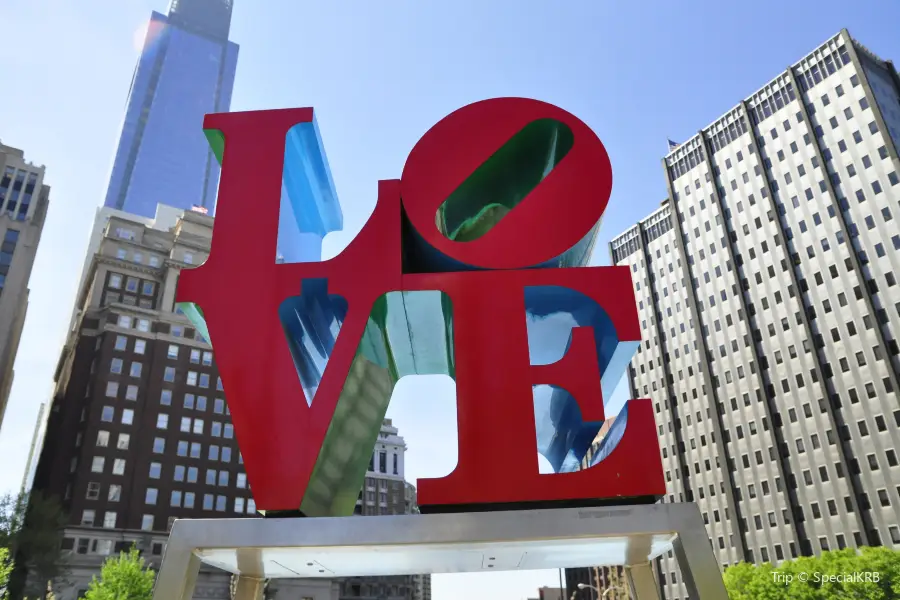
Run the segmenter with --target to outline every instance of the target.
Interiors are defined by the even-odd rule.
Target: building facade
[[[0,427],[5,411],[14,377],[13,369],[27,310],[29,293],[28,285],[48,208],[50,188],[44,184],[45,167],[26,162],[23,151],[0,143]]]
[[[104,206],[151,218],[159,201],[184,209],[199,205],[214,213],[220,168],[202,131],[204,114],[229,111],[238,55],[238,46],[228,40],[232,11],[232,0],[172,0],[167,14],[152,13],[132,82]]]
[[[613,263],[631,268],[644,339],[628,371],[633,396],[654,399],[669,500],[698,503],[720,563],[779,561],[838,548],[880,545],[900,547],[900,463],[900,409],[898,403],[900,296],[896,278],[900,267],[900,158],[900,80],[893,65],[876,57],[843,30],[666,156],[663,162],[669,197],[658,210],[610,243]],[[668,598],[685,597],[674,559],[660,560],[659,583]]]
[[[418,513],[415,487],[405,482],[404,473],[405,442],[390,419],[384,419],[368,468],[363,488],[360,492],[355,511],[357,515],[368,516],[414,514]],[[429,575],[404,575],[405,576],[347,578],[341,581],[341,600],[359,599],[374,600],[431,600],[431,583]]]

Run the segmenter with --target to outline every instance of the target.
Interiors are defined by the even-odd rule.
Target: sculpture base
[[[604,507],[365,517],[364,523],[355,518],[235,519],[177,520],[173,526],[154,591],[154,600],[190,600],[201,562],[238,575],[244,581],[236,600],[260,600],[261,580],[272,578],[324,578],[548,569],[624,565],[636,600],[659,600],[659,589],[651,566],[652,560],[674,549],[688,596],[700,600],[728,600],[721,575],[697,505],[685,503]]]

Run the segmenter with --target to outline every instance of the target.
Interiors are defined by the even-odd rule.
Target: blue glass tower
[[[200,205],[213,215],[219,176],[219,165],[208,145],[203,132],[203,117],[208,113],[229,111],[238,55],[238,45],[228,41],[233,0],[172,0],[167,15],[152,12],[140,57],[133,77],[124,120],[104,205],[143,216],[153,217],[158,203],[184,208]]]

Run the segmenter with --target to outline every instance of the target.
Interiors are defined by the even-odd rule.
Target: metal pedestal
[[[697,505],[685,503],[612,507],[344,518],[247,519],[177,520],[173,526],[154,591],[154,600],[190,600],[201,562],[239,575],[236,600],[260,600],[263,580],[271,578],[324,578],[546,569],[624,565],[633,597],[639,600],[659,600],[659,587],[652,568],[653,559],[671,550],[675,552],[689,597],[698,600],[728,600],[721,575]]]

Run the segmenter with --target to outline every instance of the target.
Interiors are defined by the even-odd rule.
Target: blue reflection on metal
[[[627,416],[628,403],[626,403],[622,410],[618,414],[616,418],[591,460],[588,466],[592,467],[608,456],[617,446],[623,437],[627,424]]]
[[[311,122],[298,124],[291,128],[287,134],[277,244],[278,259],[282,262],[313,262],[321,260],[321,250],[322,240],[327,233],[341,230],[343,226],[343,217],[315,116]]]
[[[620,342],[614,327],[606,312],[594,301],[580,292],[557,286],[534,286],[525,288],[525,302],[530,360],[533,365],[551,364],[561,359],[569,349],[573,327],[589,327],[593,329],[603,397],[610,398],[640,342]],[[561,388],[547,385],[533,386],[538,451],[548,460],[556,472],[567,472],[577,469],[602,425],[602,421],[584,422],[577,402],[569,392]],[[581,402],[589,402],[598,400],[585,398]]]
[[[340,296],[327,294],[327,279],[309,279],[303,281],[301,295],[288,298],[279,306],[279,314],[307,401],[311,404],[324,372],[342,324],[347,315],[347,301]]]

